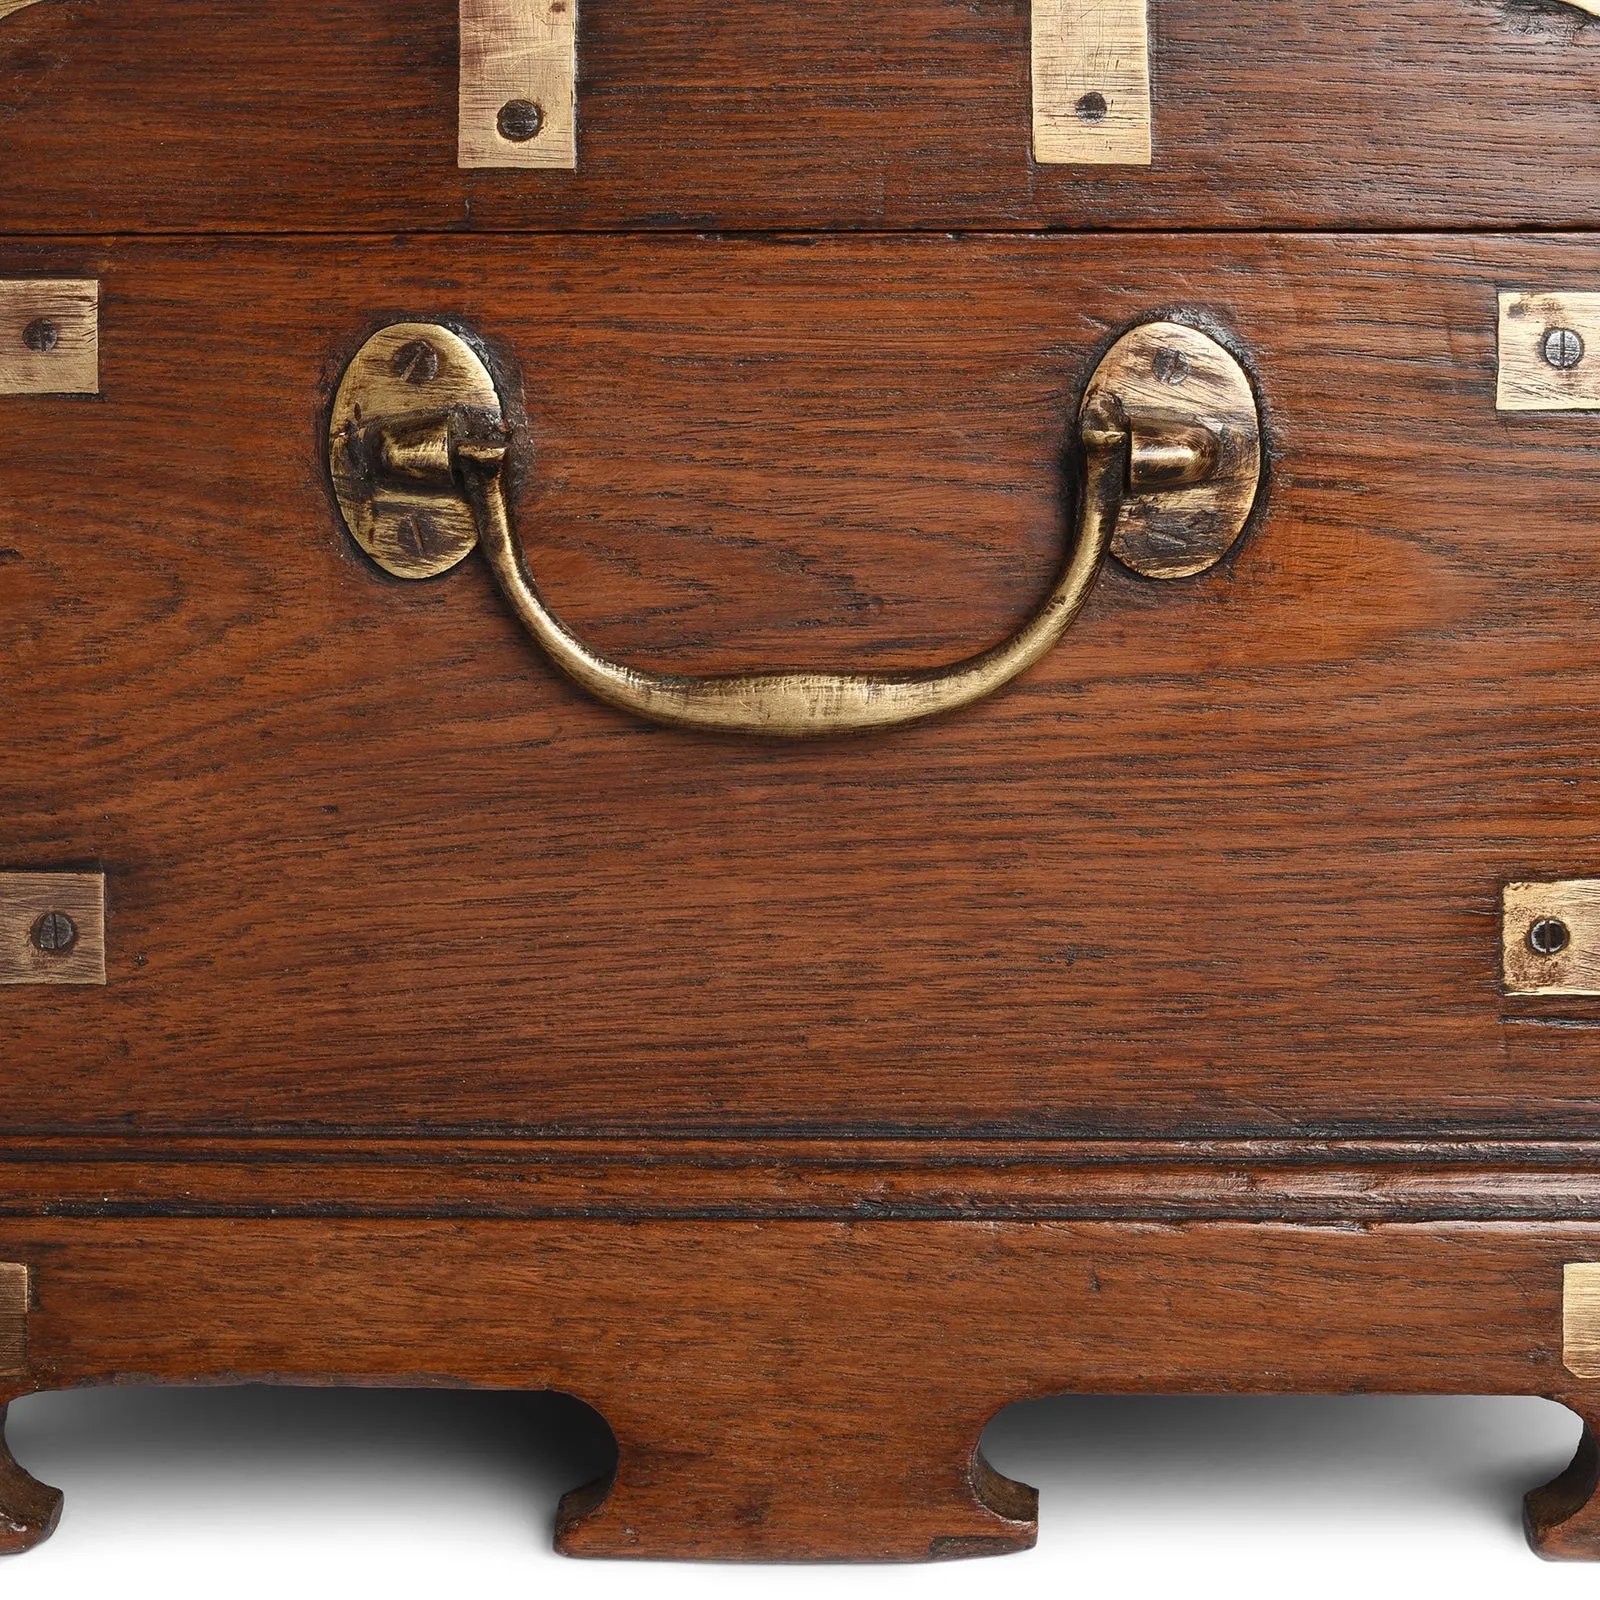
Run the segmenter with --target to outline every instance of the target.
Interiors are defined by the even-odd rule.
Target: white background
[[[1065,1398],[1011,1407],[989,1427],[984,1446],[995,1467],[1042,1490],[1040,1547],[1030,1554],[932,1567],[752,1568],[565,1561],[549,1549],[558,1494],[597,1474],[609,1458],[609,1438],[584,1409],[560,1397],[429,1392],[240,1389],[87,1391],[29,1397],[13,1405],[10,1438],[20,1461],[68,1494],[60,1530],[43,1548],[0,1565],[4,1600],[289,1600],[490,1597],[749,1597],[895,1600],[983,1594],[986,1600],[1293,1597],[1373,1600],[1446,1594],[1452,1599],[1600,1595],[1600,1567],[1542,1564],[1525,1547],[1519,1525],[1521,1492],[1566,1466],[1579,1430],[1570,1412],[1533,1399],[1255,1398]]]

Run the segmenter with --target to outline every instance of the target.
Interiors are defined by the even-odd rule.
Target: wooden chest
[[[0,1348],[0,1400],[75,1383],[300,1381],[559,1388],[596,1406],[618,1438],[617,1475],[564,1503],[558,1544],[577,1555],[922,1559],[1016,1550],[1034,1539],[1035,1496],[982,1462],[978,1433],[1006,1402],[1058,1391],[1370,1391],[1547,1394],[1600,1426],[1600,415],[1600,19],[1548,0],[909,0],[460,0],[0,0]],[[1527,1503],[1542,1554],[1600,1553],[1590,1434],[1570,1472]],[[44,1538],[61,1502],[0,1451],[0,1549]]]

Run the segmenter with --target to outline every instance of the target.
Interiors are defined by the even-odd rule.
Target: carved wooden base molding
[[[1012,1400],[1060,1392],[1367,1392],[1544,1394],[1600,1420],[1600,1389],[1562,1368],[1563,1266],[1600,1258],[1600,1224],[1476,1222],[1320,1226],[1286,1223],[584,1221],[150,1218],[14,1219],[0,1223],[0,1258],[28,1264],[33,1278],[25,1373],[0,1383],[0,1398],[82,1383],[345,1382],[563,1390],[595,1406],[613,1428],[620,1453],[615,1481],[569,1495],[559,1516],[558,1547],[577,1556],[916,1560],[1017,1550],[1035,1539],[1035,1494],[987,1469],[976,1449],[985,1422]],[[1596,1446],[1588,1434],[1572,1469],[1528,1500],[1529,1535],[1542,1554],[1600,1556]],[[0,1548],[24,1549],[52,1531],[60,1499],[0,1455]]]

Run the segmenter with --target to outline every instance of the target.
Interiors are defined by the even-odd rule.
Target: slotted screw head
[[[37,354],[47,354],[55,349],[59,341],[59,327],[48,318],[40,317],[29,322],[23,330],[22,339],[26,348]]]
[[[1154,373],[1158,380],[1174,387],[1182,385],[1187,379],[1191,370],[1190,360],[1181,350],[1165,347],[1157,351],[1152,364]]]
[[[432,381],[438,374],[441,359],[436,349],[424,339],[417,339],[408,342],[396,350],[392,359],[392,369],[396,376],[413,385],[421,385]]]
[[[1568,946],[1571,937],[1569,927],[1558,918],[1544,917],[1535,921],[1529,930],[1527,937],[1528,946],[1535,953],[1545,958],[1558,954]]]
[[[537,103],[526,99],[514,99],[505,103],[497,113],[496,126],[500,136],[510,142],[519,143],[528,142],[537,136],[542,129],[544,117],[542,109]]]
[[[1574,329],[1560,327],[1547,330],[1541,341],[1540,352],[1543,359],[1549,366],[1557,370],[1569,370],[1576,367],[1584,358],[1585,345],[1581,336]]]
[[[78,931],[71,917],[64,912],[51,911],[39,916],[30,933],[30,941],[41,953],[62,954],[69,950],[77,940]]]

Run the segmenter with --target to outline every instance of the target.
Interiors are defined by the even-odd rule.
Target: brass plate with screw
[[[1504,991],[1509,995],[1600,996],[1600,880],[1578,879],[1542,883],[1518,882],[1505,885],[1502,895],[1502,966]]]
[[[105,950],[104,876],[97,873],[61,872],[0,872],[0,985],[48,984],[71,985],[104,985],[106,981]]]
[[[577,165],[576,124],[576,0],[460,0],[458,163],[461,168],[575,169]]]
[[[1600,293],[1502,292],[1499,297],[1497,410],[1511,412],[1578,411],[1600,409]]]
[[[27,1325],[29,1306],[29,1268],[23,1263],[0,1262],[0,1376],[16,1376],[25,1372],[27,1364]]]
[[[1033,157],[1041,164],[1151,165],[1152,155],[1147,0],[1032,0]]]
[[[1212,472],[1200,482],[1158,493],[1133,493],[1123,500],[1111,546],[1112,553],[1127,566],[1147,577],[1169,579],[1194,576],[1216,565],[1237,540],[1255,503],[1262,470],[1261,422],[1251,383],[1238,361],[1216,340],[1194,328],[1168,320],[1142,324],[1120,338],[1101,362],[1089,386],[1086,405],[1100,393],[1117,394],[1130,411],[1149,417],[1167,416],[1206,428],[1221,448]]]
[[[338,388],[330,422],[330,471],[341,512],[356,542],[381,568],[398,577],[420,580],[447,572],[468,555],[478,542],[477,524],[470,506],[458,495],[442,495],[426,483],[429,469],[450,466],[427,457],[427,440],[419,441],[417,460],[406,459],[407,417],[432,420],[444,413],[459,411],[501,419],[501,405],[487,367],[464,338],[436,324],[398,323],[376,332],[354,357]]]
[[[98,394],[98,282],[91,280],[24,279],[0,281],[0,395]]]

